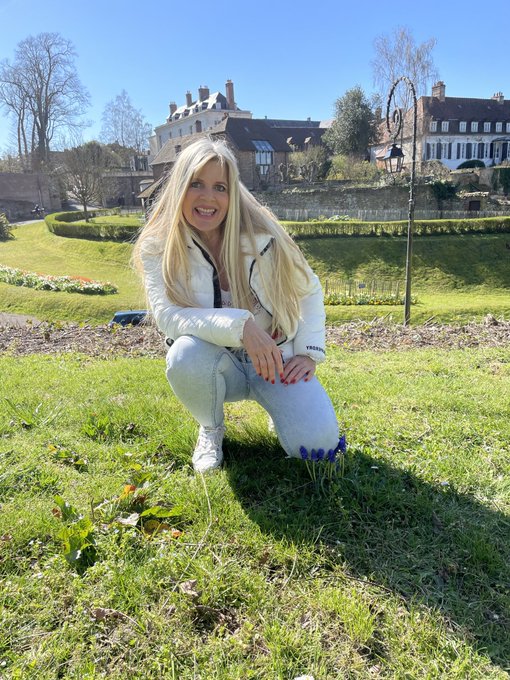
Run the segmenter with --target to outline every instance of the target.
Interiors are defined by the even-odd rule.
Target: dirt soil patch
[[[76,352],[100,358],[117,356],[150,357],[163,357],[167,349],[163,335],[151,324],[135,326],[92,326],[68,323],[64,325],[45,323],[29,323],[23,326],[13,325],[3,322],[0,326],[0,353],[18,356],[40,353],[49,354],[67,352]],[[483,323],[471,323],[463,325],[444,325],[431,323],[408,327],[382,320],[351,322],[327,328],[327,342],[349,351],[374,350],[379,351],[404,350],[422,347],[453,348],[477,347],[481,346],[494,347],[510,345],[510,321],[499,320],[488,314]]]

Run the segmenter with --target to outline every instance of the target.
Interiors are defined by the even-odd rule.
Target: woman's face
[[[229,202],[228,170],[226,165],[221,165],[217,160],[211,160],[200,170],[194,176],[186,192],[182,209],[185,220],[205,237],[216,236],[220,233],[220,229],[227,215]]]

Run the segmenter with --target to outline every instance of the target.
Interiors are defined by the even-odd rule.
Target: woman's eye
[[[223,185],[216,185],[216,190],[220,192],[224,192],[226,191],[226,187]]]
[[[200,188],[201,183],[198,181],[192,181],[190,185],[191,188]]]

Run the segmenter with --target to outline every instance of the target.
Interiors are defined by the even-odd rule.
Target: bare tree
[[[438,79],[439,75],[432,58],[432,52],[436,44],[436,39],[432,38],[418,45],[408,27],[396,27],[391,35],[380,35],[374,41],[375,56],[371,63],[373,72],[373,80],[379,91],[382,101],[385,101],[392,84],[401,76],[405,75],[413,81],[418,96],[425,94],[430,84]],[[395,95],[396,105],[406,111],[410,108],[410,94],[406,87],[399,85]]]
[[[149,138],[152,132],[152,127],[145,119],[142,112],[134,107],[126,90],[122,90],[120,94],[106,104],[102,116],[101,140],[106,143],[117,143],[123,147],[132,149],[139,153],[147,148]]]
[[[41,33],[35,37],[31,36],[20,42],[17,46],[12,64],[7,60],[0,62],[0,102],[14,118],[17,128],[18,151],[21,157],[30,158],[31,169],[36,170],[49,164],[50,145],[56,134],[63,130],[81,126],[79,119],[88,103],[88,94],[79,80],[74,64],[75,53],[72,44],[57,33]]]
[[[105,196],[109,190],[109,182],[108,171],[119,163],[119,159],[106,147],[95,141],[91,141],[80,146],[64,151],[62,170],[64,174],[68,190],[83,206],[86,221],[88,218],[88,207],[94,203],[102,204]]]

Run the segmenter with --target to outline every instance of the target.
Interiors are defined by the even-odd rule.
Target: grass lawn
[[[165,383],[164,362],[158,359],[93,359],[79,355],[0,357],[3,393],[12,401],[0,400],[0,676],[7,678],[118,678],[202,680],[291,679],[308,672],[317,680],[392,678],[507,679],[509,667],[510,552],[509,519],[510,366],[507,348],[469,350],[347,353],[334,348],[320,372],[349,441],[344,477],[321,490],[310,479],[302,461],[287,459],[268,430],[263,412],[253,404],[228,405],[225,468],[201,480],[188,467],[197,429]],[[173,509],[174,516],[150,522],[139,513],[154,506]],[[64,504],[57,510],[56,494],[85,516],[80,522]],[[69,564],[62,554],[66,539],[70,544]]]
[[[132,248],[131,244],[58,237],[48,231],[44,222],[14,228],[12,241],[0,242],[0,263],[46,274],[66,274],[110,281],[118,286],[119,294],[107,296],[94,296],[33,290],[0,283],[0,311],[29,314],[44,320],[70,320],[103,323],[110,320],[114,312],[119,310],[144,308],[146,304],[139,282],[129,263]],[[510,252],[506,247],[508,235],[459,235],[416,238],[414,242],[413,275],[413,293],[419,301],[411,309],[412,323],[421,323],[433,316],[439,322],[458,322],[482,319],[489,311],[497,317],[510,318]],[[360,238],[303,239],[298,243],[317,272],[324,279],[330,275],[363,280],[382,278],[403,279],[406,243],[404,238]],[[403,306],[328,306],[328,323],[390,315],[398,323],[403,318]]]
[[[44,222],[13,228],[14,239],[0,243],[0,263],[44,274],[66,274],[86,277],[101,281],[110,281],[118,286],[119,294],[103,296],[41,291],[0,283],[0,310],[6,312],[29,314],[41,319],[55,321],[65,320],[86,321],[93,323],[104,323],[111,319],[115,311],[144,308],[146,304],[141,286],[129,263],[132,250],[131,244],[106,241],[91,241],[80,239],[59,237],[48,231]]]

